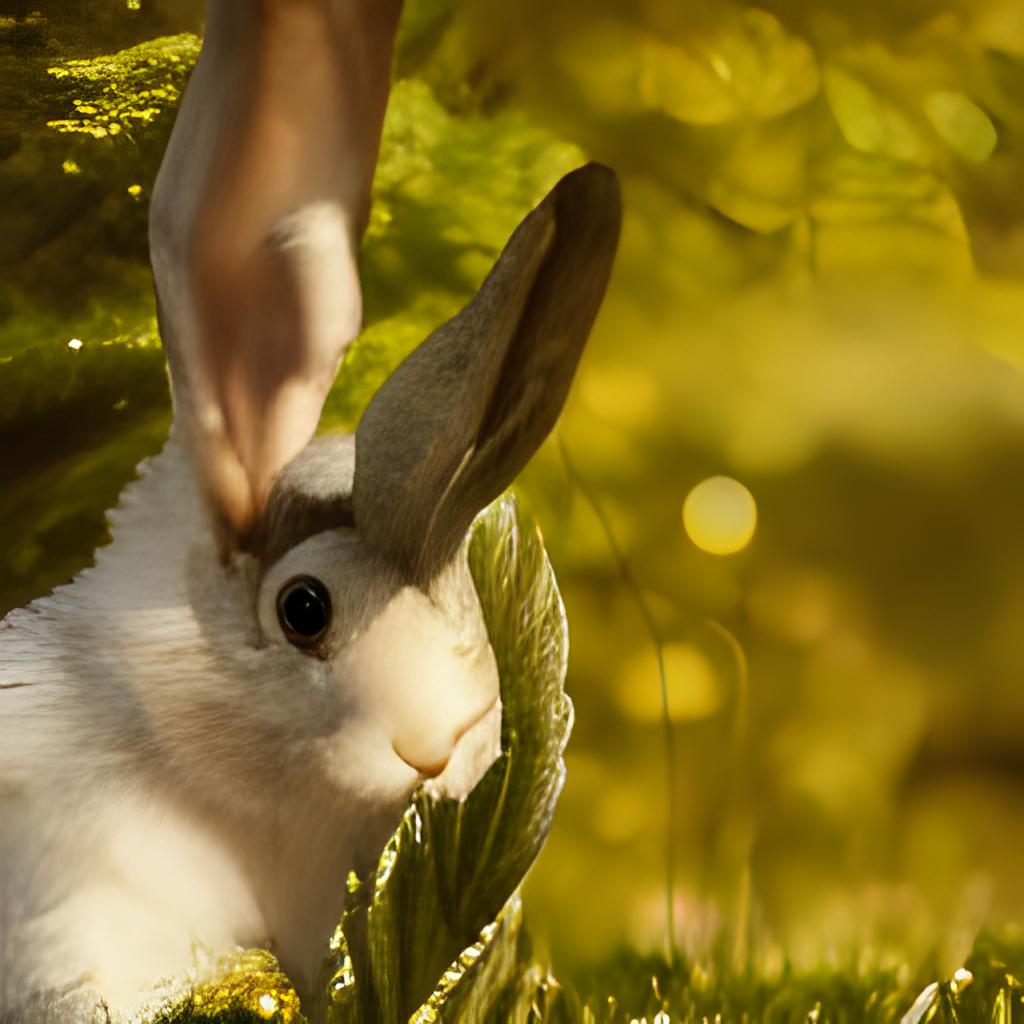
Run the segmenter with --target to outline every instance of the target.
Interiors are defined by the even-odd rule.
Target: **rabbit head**
[[[235,763],[250,781],[258,754],[231,731],[266,728],[264,748],[278,750],[290,769],[315,772],[348,798],[405,794],[418,779],[443,776],[463,736],[496,752],[497,674],[461,549],[473,517],[509,484],[554,425],[611,272],[620,219],[617,181],[610,170],[591,164],[568,175],[520,225],[472,302],[413,352],[374,396],[353,437],[309,441],[345,347],[357,331],[361,308],[355,253],[364,224],[389,80],[392,43],[399,2],[209,6],[206,37],[154,190],[150,235],[161,333],[168,355],[175,409],[174,433],[187,458],[208,516],[186,578],[204,646],[240,685],[227,699],[223,687],[213,702],[237,709],[230,724],[182,707],[162,716],[169,727],[192,728],[201,717],[222,765]],[[468,770],[461,756],[442,780],[451,787]],[[278,782],[288,776],[277,764],[267,769]]]
[[[196,615],[218,657],[231,665],[239,690],[229,698],[240,728],[254,737],[266,727],[266,744],[244,744],[257,761],[272,747],[346,798],[403,798],[420,779],[436,777],[458,790],[469,765],[461,761],[448,766],[460,744],[491,760],[497,751],[498,676],[465,561],[464,542],[473,518],[506,488],[549,432],[561,409],[608,279],[618,231],[619,201],[614,174],[590,164],[568,175],[520,225],[472,302],[415,350],[387,380],[365,411],[354,436],[321,438],[308,443],[277,475],[266,499],[242,530],[230,533],[229,498],[208,486],[217,477],[197,467],[221,546],[227,537],[228,560],[211,558],[193,574]],[[209,449],[200,444],[190,449],[194,460]],[[269,720],[256,723],[253,713],[262,707]],[[213,724],[223,744],[230,730]],[[225,760],[235,761],[239,736]]]

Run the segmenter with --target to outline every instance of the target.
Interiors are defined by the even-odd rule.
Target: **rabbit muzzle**
[[[392,752],[422,780],[442,777],[460,746],[465,748],[459,763],[469,760],[484,768],[497,756],[500,710],[498,675],[493,653],[484,632],[472,621],[453,620],[417,588],[407,587],[400,590],[369,627],[338,659],[337,673],[360,691],[363,713],[373,717],[390,740]],[[498,727],[480,728],[489,715]]]
[[[482,711],[476,719],[455,730],[451,741],[441,749],[448,751],[432,763],[419,763],[407,756],[397,742],[393,742],[393,748],[396,754],[425,780],[435,780],[444,775],[452,762],[453,756],[461,745],[476,746],[468,741],[464,742],[464,738],[475,736],[481,723],[490,724],[488,720],[494,717],[496,712],[500,738],[500,699],[496,699]]]

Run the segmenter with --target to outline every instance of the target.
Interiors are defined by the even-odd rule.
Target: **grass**
[[[881,968],[852,964],[798,971],[785,964],[776,970],[754,967],[740,973],[731,969],[731,950],[706,962],[667,961],[625,950],[591,975],[562,986],[547,968],[526,960],[491,1008],[476,1013],[471,1007],[451,1015],[443,1006],[435,1013],[421,1011],[408,1019],[417,1024],[692,1024],[1009,1024],[1024,1020],[1024,991],[1019,980],[1024,974],[1024,933],[982,934],[963,967],[944,979],[925,964],[893,963]],[[266,990],[250,980],[242,998],[218,1005],[203,997],[158,1020],[155,1024],[256,1024],[260,1021],[300,1024],[306,1019],[277,991],[274,1012],[259,1012],[256,1000]],[[313,1021],[332,1020],[316,1015]]]
[[[711,963],[668,963],[626,952],[577,986],[552,993],[537,1020],[594,1024],[621,1024],[645,1020],[650,1024],[702,1024],[709,1021],[775,1024],[969,1024],[1003,1024],[1024,1019],[1024,996],[1019,979],[1024,969],[1024,942],[1019,935],[982,935],[965,964],[947,979],[925,964],[900,963],[878,968],[851,964],[799,971],[785,965],[774,972],[755,968],[739,973],[721,965],[732,962],[727,954]]]

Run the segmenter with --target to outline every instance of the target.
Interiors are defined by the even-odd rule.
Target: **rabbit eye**
[[[331,619],[331,601],[329,592],[322,582],[312,576],[303,576],[291,580],[282,587],[277,597],[277,614],[282,629],[288,641],[297,647],[312,647],[326,634]]]

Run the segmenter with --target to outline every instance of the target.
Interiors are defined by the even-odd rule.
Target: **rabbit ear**
[[[358,0],[336,5],[232,2],[209,3],[203,49],[184,96],[154,191],[150,214],[151,253],[157,289],[160,327],[171,371],[176,431],[189,451],[225,550],[248,545],[279,471],[305,446],[313,433],[343,353],[360,328],[362,301],[355,257],[367,219],[371,185],[389,88],[392,48],[401,0]]]
[[[226,547],[245,546],[250,531],[257,526],[277,474],[306,445],[315,430],[325,398],[347,346],[358,333],[361,315],[360,288],[354,257],[358,236],[333,223],[334,211],[310,211],[311,219],[323,217],[322,221],[294,228],[333,234],[332,244],[323,251],[296,235],[278,244],[253,245],[251,253],[209,248],[198,254],[190,270],[192,329],[182,329],[161,307],[161,330],[168,349],[175,394],[175,422],[181,426]]]
[[[618,238],[622,209],[617,180],[611,169],[591,163],[567,175],[517,229],[474,299],[461,313],[439,328],[397,368],[370,403],[357,429],[353,505],[356,525],[364,537],[392,558],[417,582],[424,583],[451,560],[475,515],[506,488],[552,429],[565,401],[579,358],[607,286]]]

